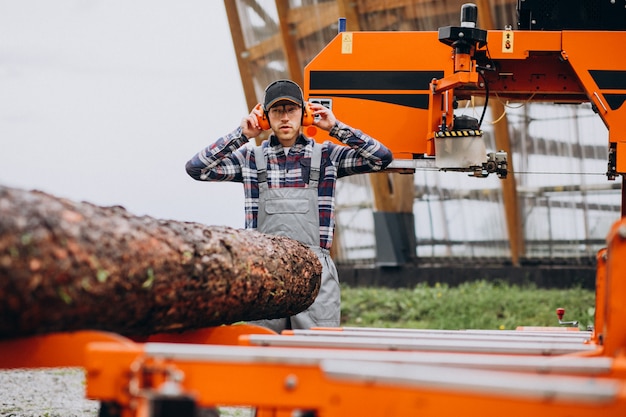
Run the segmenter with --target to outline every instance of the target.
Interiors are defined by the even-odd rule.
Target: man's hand
[[[259,122],[263,115],[262,109],[257,105],[250,113],[250,114],[243,118],[241,124],[242,129],[242,133],[249,139],[255,138],[263,132],[263,129],[260,127]]]
[[[314,103],[309,103],[309,106],[312,111],[314,116],[319,116],[314,119],[313,124],[323,130],[330,131],[335,124],[337,120],[331,110],[324,106],[318,103],[312,102]]]

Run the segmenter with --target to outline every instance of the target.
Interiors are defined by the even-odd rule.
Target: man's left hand
[[[315,117],[313,124],[323,130],[330,131],[335,124],[337,120],[332,111],[328,108],[318,103],[309,103],[309,106],[312,112]]]

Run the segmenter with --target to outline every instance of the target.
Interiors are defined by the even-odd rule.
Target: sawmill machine
[[[310,101],[316,101],[332,108],[340,119],[367,132],[387,145],[394,153],[393,169],[432,167],[442,170],[467,171],[481,177],[495,172],[500,178],[507,178],[507,153],[497,148],[487,152],[482,129],[485,112],[490,100],[571,104],[590,103],[609,130],[607,178],[613,180],[626,170],[626,105],[626,61],[619,50],[626,35],[623,31],[626,24],[615,17],[625,18],[624,2],[593,2],[609,6],[601,16],[614,16],[607,25],[621,26],[621,30],[567,30],[513,30],[512,26],[501,30],[483,30],[477,26],[477,7],[471,3],[462,6],[460,25],[443,27],[436,31],[376,32],[340,32],[305,69],[305,91]],[[529,0],[519,2],[520,16],[519,29],[534,29],[543,14],[527,12],[525,4],[541,4]],[[454,114],[460,103],[481,100],[483,110],[480,118]],[[312,125],[305,132],[321,141],[331,139]],[[586,26],[576,21],[569,26]],[[581,2],[572,2],[572,9]]]

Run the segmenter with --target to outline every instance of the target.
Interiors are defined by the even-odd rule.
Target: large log
[[[320,286],[321,266],[315,254],[299,242],[284,237],[272,236],[249,230],[157,219],[147,216],[134,216],[121,207],[102,207],[84,202],[75,202],[37,191],[27,191],[0,186],[0,339],[59,331],[94,329],[110,331],[129,336],[142,336],[164,332],[180,331],[250,320],[283,317],[303,311],[314,301]]]

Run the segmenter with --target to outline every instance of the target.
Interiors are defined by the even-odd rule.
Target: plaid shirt
[[[334,192],[337,178],[350,175],[380,171],[392,162],[392,154],[384,145],[363,133],[338,121],[329,134],[348,146],[337,145],[329,141],[315,146],[323,146],[320,181],[318,187],[319,204],[320,248],[331,249],[335,222],[334,215]],[[243,183],[245,196],[245,228],[256,229],[257,221],[259,189],[257,179],[257,169],[254,153],[240,127],[199,152],[186,164],[187,173],[196,180],[209,181],[230,181]],[[313,141],[301,134],[286,155],[276,137],[272,136],[262,143],[263,151],[267,159],[267,180],[269,188],[288,187],[308,187]]]

